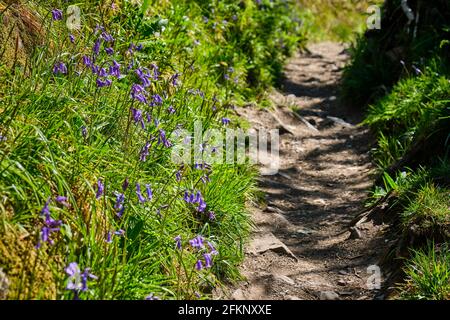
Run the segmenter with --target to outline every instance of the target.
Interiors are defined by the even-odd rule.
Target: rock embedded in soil
[[[295,281],[287,276],[281,275],[274,275],[274,279],[275,279],[282,282],[286,283],[290,285],[295,285]]]
[[[283,243],[271,233],[259,233],[254,235],[252,242],[250,244],[249,252],[250,252],[256,255],[262,254],[268,251],[272,251],[276,253],[289,256],[298,261],[298,259],[287,246]]]
[[[339,300],[339,296],[336,292],[332,291],[323,291],[321,292],[320,293],[320,300]]]
[[[0,300],[4,300],[7,298],[8,294],[9,285],[9,281],[6,275],[0,267]]]
[[[363,237],[361,231],[360,232],[359,228],[355,227],[351,227],[350,230],[351,233],[350,234],[349,239],[361,239]]]

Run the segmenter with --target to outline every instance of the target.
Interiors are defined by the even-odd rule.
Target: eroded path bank
[[[218,294],[218,298],[245,299],[371,299],[378,297],[378,290],[368,290],[367,279],[374,276],[373,269],[366,270],[370,265],[376,265],[385,245],[383,237],[384,226],[369,222],[360,224],[357,230],[349,230],[349,223],[362,208],[372,183],[373,166],[369,153],[373,141],[367,129],[356,125],[361,121],[362,115],[339,104],[337,94],[342,69],[348,58],[344,46],[334,43],[327,42],[311,45],[307,53],[300,54],[291,59],[286,68],[283,92],[273,92],[272,98],[277,107],[271,111],[249,107],[238,110],[241,116],[247,119],[255,129],[280,129],[280,147],[281,167],[277,175],[260,177],[260,187],[266,197],[265,204],[251,209],[256,227],[247,249],[242,271],[247,280]]]

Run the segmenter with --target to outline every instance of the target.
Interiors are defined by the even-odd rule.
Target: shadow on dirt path
[[[374,141],[366,128],[357,125],[362,119],[361,113],[341,105],[336,97],[342,69],[348,60],[345,48],[337,43],[326,42],[311,45],[308,52],[292,58],[286,68],[283,92],[275,92],[270,96],[277,107],[271,110],[266,110],[250,107],[239,109],[239,114],[248,120],[255,130],[280,129],[280,168],[277,175],[260,177],[260,187],[266,196],[265,206],[250,208],[256,227],[246,251],[246,257],[241,270],[247,281],[216,294],[216,298],[250,299],[373,299],[377,297],[378,291],[369,288],[366,282],[376,283],[374,269],[367,269],[376,264],[386,244],[383,235],[386,225],[375,225],[371,222],[361,224],[357,230],[349,231],[348,224],[363,207],[363,203],[372,184],[373,166],[370,159],[369,150]]]

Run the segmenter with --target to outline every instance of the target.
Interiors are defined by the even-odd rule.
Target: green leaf
[[[150,0],[144,0],[141,9],[142,7],[142,13],[145,14],[148,9],[150,5]]]

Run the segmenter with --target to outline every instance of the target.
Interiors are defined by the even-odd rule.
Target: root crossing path
[[[306,53],[300,54],[291,59],[286,68],[282,92],[274,92],[271,97],[276,107],[269,110],[249,106],[236,111],[257,130],[270,130],[276,128],[280,129],[280,168],[277,175],[261,176],[259,184],[266,197],[264,204],[251,208],[255,229],[246,250],[246,258],[240,270],[246,279],[235,286],[220,291],[215,297],[234,299],[315,299],[330,300],[383,298],[376,289],[378,281],[377,263],[385,245],[383,237],[384,225],[376,225],[372,222],[360,223],[357,228],[349,229],[349,223],[362,208],[373,181],[373,165],[370,159],[369,150],[373,142],[367,129],[358,125],[362,118],[361,114],[340,104],[336,97],[342,70],[348,59],[345,48],[337,43],[326,42],[311,45]]]

